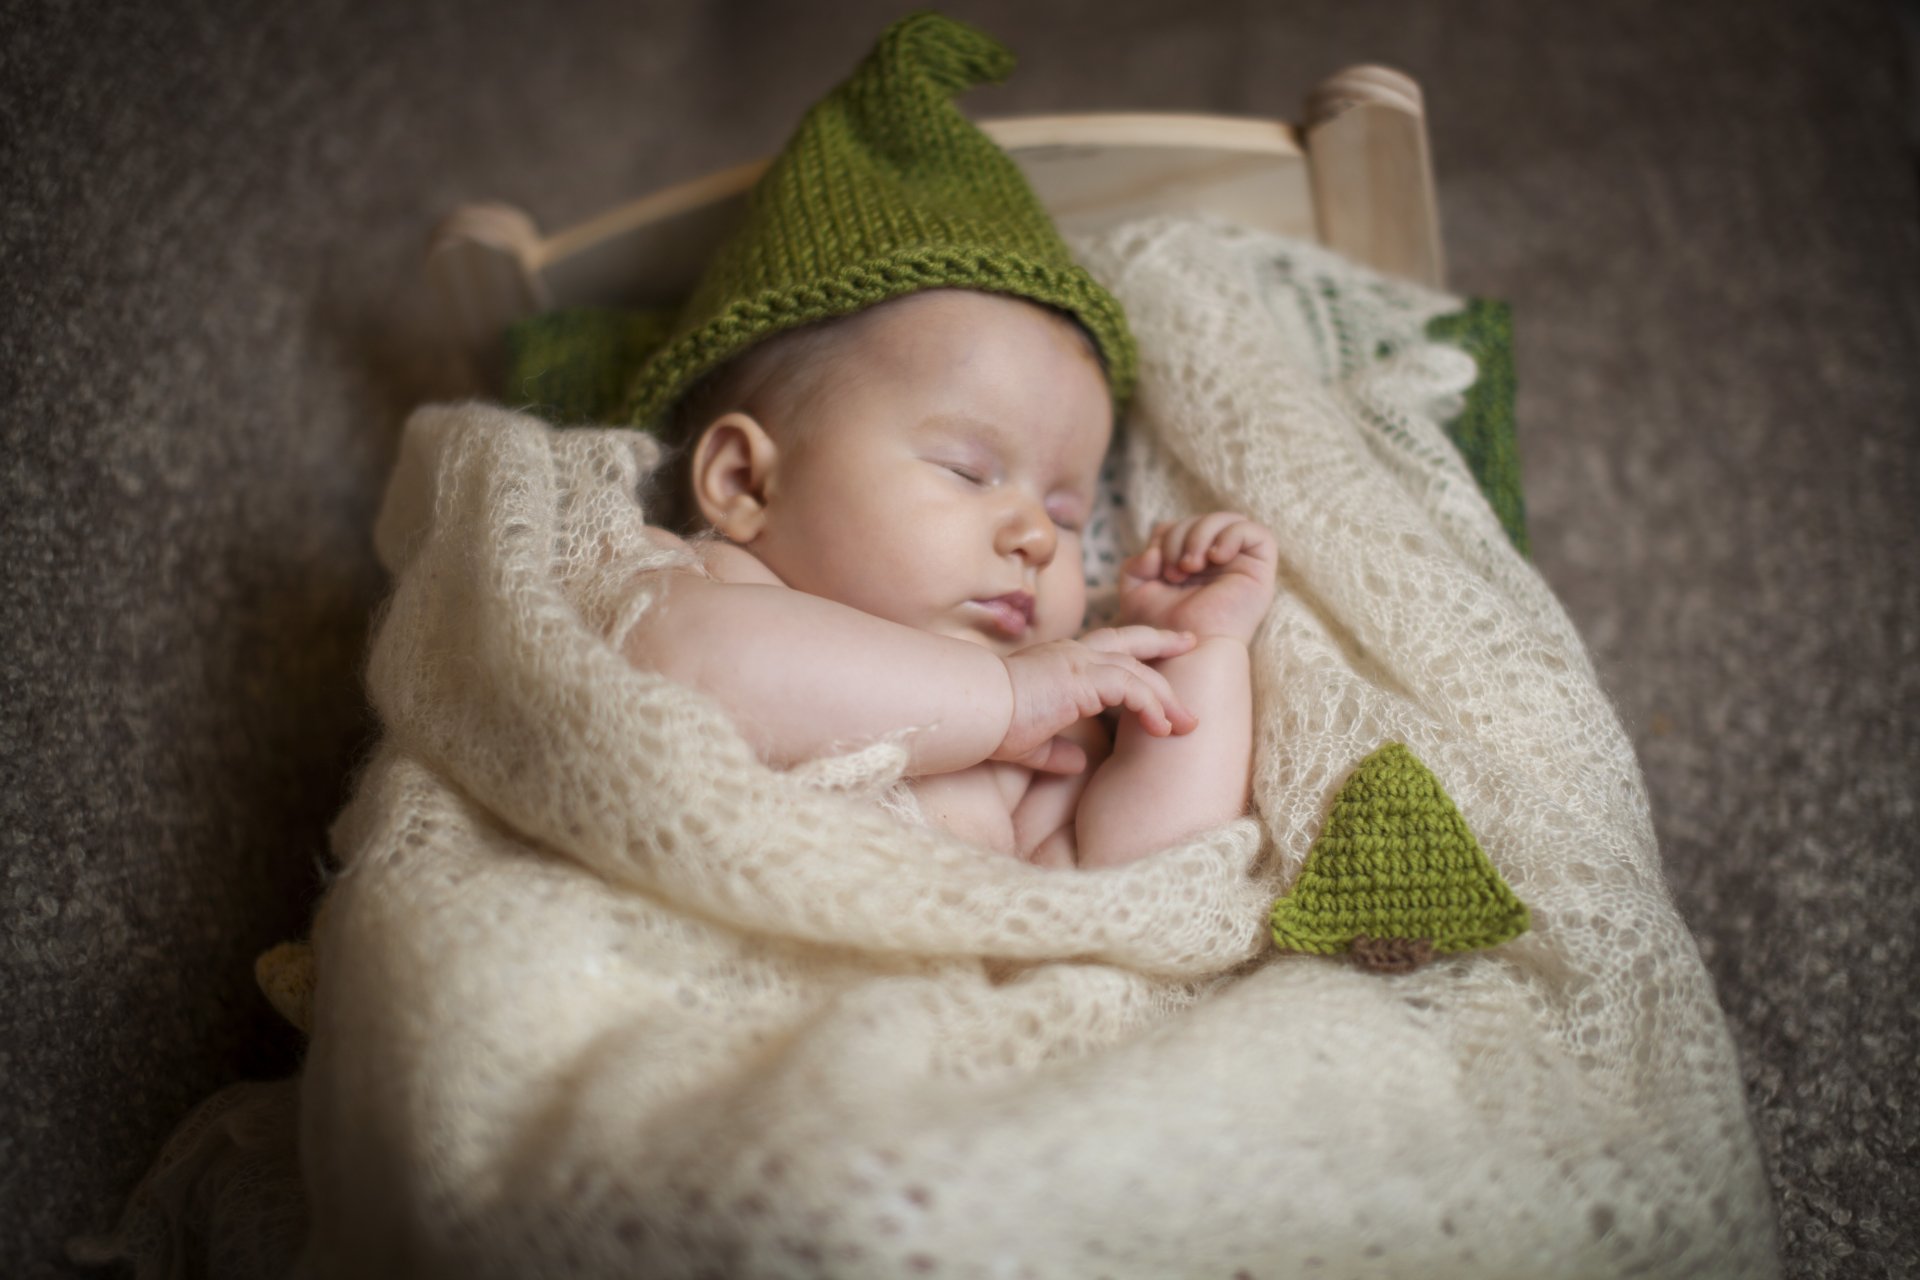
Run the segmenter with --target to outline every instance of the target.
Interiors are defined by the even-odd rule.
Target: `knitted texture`
[[[1378,278],[1318,250],[1214,225],[1157,221],[1120,227],[1075,247],[1123,300],[1143,342],[1139,394],[1118,470],[1131,537],[1178,513],[1234,506],[1274,528],[1285,560],[1282,590],[1253,644],[1256,814],[1118,870],[1048,873],[889,817],[874,801],[901,759],[885,742],[848,761],[784,773],[761,765],[720,707],[623,661],[618,642],[651,604],[654,550],[635,496],[660,449],[634,430],[552,430],[530,417],[478,406],[421,410],[405,428],[374,543],[395,578],[365,675],[384,730],[332,835],[340,865],[314,936],[319,975],[297,1130],[313,1215],[304,1275],[740,1277],[1381,1275],[1498,1276],[1768,1277],[1768,1201],[1732,1047],[1704,968],[1669,900],[1633,753],[1565,612],[1507,539],[1441,427],[1475,374],[1471,358],[1422,334],[1459,301]],[[1301,869],[1354,762],[1392,740],[1433,767],[1532,916],[1532,930],[1495,950],[1450,956],[1391,981],[1272,947],[1265,917]],[[178,1186],[179,1203],[225,1205],[216,1186]]]
[[[1445,423],[1445,431],[1461,452],[1513,544],[1524,556],[1529,550],[1522,479],[1517,450],[1516,383],[1513,350],[1513,317],[1509,303],[1476,297],[1458,312],[1434,318],[1427,326],[1428,338],[1458,347],[1474,358],[1479,374],[1465,394],[1462,410]]]
[[[503,401],[559,425],[615,425],[624,418],[624,404],[635,373],[660,346],[671,330],[673,318],[669,312],[582,308],[543,313],[514,324],[507,332],[506,374],[502,390]]]
[[[1115,406],[1124,406],[1133,384],[1136,356],[1123,313],[1110,294],[1073,261],[1062,239],[1014,162],[954,107],[950,97],[971,85],[1003,79],[1013,67],[1012,54],[982,31],[935,14],[917,14],[893,24],[850,78],[813,107],[750,194],[743,223],[718,252],[678,319],[671,339],[638,373],[628,395],[628,416],[634,424],[651,428],[698,379],[774,333],[853,313],[889,299],[943,286],[1017,295],[1068,312],[1083,324],[1099,347]]]
[[[1325,826],[1291,892],[1276,903],[1269,919],[1274,942],[1283,950],[1326,955],[1343,952],[1362,938],[1372,953],[1385,941],[1428,944],[1434,953],[1458,952],[1499,945],[1527,930],[1528,913],[1496,871],[1436,778],[1403,744],[1389,742],[1362,761],[1336,796]]]

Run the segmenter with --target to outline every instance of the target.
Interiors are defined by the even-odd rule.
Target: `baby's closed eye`
[[[925,461],[971,485],[982,487],[989,486],[998,479],[999,469],[991,459],[977,456],[967,451],[947,451],[943,450],[926,455]]]

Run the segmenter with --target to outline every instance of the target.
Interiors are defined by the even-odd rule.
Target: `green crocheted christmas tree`
[[[1273,938],[1281,950],[1326,955],[1349,953],[1364,967],[1392,972],[1409,970],[1436,954],[1486,948],[1508,941],[1528,929],[1528,911],[1498,874],[1437,779],[1403,744],[1389,743],[1362,760],[1336,796],[1325,826],[1292,890],[1274,904],[1270,918]]]

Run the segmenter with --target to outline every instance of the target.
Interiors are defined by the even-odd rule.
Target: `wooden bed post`
[[[1345,70],[1320,83],[1308,98],[1304,133],[1319,240],[1328,247],[1378,270],[1437,288],[1444,287],[1444,264],[1421,90],[1412,78],[1386,67],[1364,65]]]
[[[529,215],[510,205],[492,203],[464,206],[445,218],[430,235],[425,268],[429,286],[437,302],[443,333],[459,355],[472,386],[490,385],[503,357],[505,329],[514,322],[553,306],[538,271],[541,235]]]

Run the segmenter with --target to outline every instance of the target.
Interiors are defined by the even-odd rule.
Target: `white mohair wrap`
[[[556,431],[517,413],[480,406],[423,409],[409,422],[377,538],[398,585],[379,625],[367,678],[386,733],[334,835],[341,866],[314,934],[320,977],[299,1129],[312,1229],[300,1271],[323,1276],[1343,1277],[1766,1276],[1775,1272],[1771,1213],[1729,1037],[1698,953],[1666,894],[1638,764],[1568,618],[1536,572],[1515,552],[1441,428],[1474,375],[1470,359],[1421,335],[1456,300],[1378,278],[1314,248],[1200,221],[1132,223],[1076,246],[1127,308],[1143,357],[1121,472],[1132,534],[1185,511],[1238,508],[1270,525],[1281,547],[1281,591],[1256,642],[1255,815],[1118,871],[1044,872],[898,819],[876,802],[903,758],[886,742],[789,774],[762,766],[714,703],[622,661],[617,639],[648,602],[634,574],[652,562],[638,492],[656,453],[646,437],[618,430]],[[1264,918],[1296,875],[1346,774],[1387,741],[1404,742],[1438,777],[1534,922],[1519,940],[1392,977],[1273,949]]]

